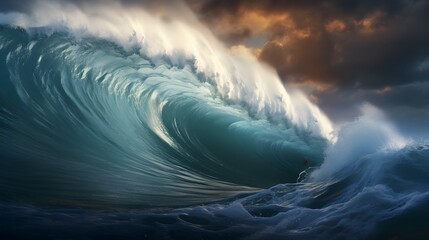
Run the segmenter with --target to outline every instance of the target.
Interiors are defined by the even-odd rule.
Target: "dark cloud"
[[[203,1],[189,0],[190,5],[203,21],[228,45],[245,45],[252,39],[262,35],[267,36],[267,41],[257,49],[258,57],[275,68],[287,85],[305,87],[310,98],[335,122],[349,121],[360,116],[359,105],[368,102],[384,110],[403,131],[411,136],[427,136],[429,132],[429,42],[429,1],[421,0],[404,1],[400,0],[323,0],[319,1],[305,0],[296,1],[280,0],[209,0]],[[245,29],[246,34],[236,34]]]
[[[275,67],[285,81],[310,82],[322,86],[356,87],[374,89],[405,84],[415,81],[429,80],[428,71],[422,71],[417,67],[429,58],[429,31],[426,26],[429,21],[429,2],[424,0],[406,1],[398,0],[364,1],[311,1],[307,0],[299,1],[268,0],[264,1],[240,0],[213,0],[191,5],[201,17],[221,38],[233,45],[244,43],[251,37],[266,33],[271,37],[261,49],[259,58]]]

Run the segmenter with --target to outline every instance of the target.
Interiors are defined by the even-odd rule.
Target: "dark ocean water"
[[[220,82],[197,70],[195,58],[177,62],[166,56],[149,56],[136,49],[126,50],[112,41],[98,37],[86,37],[78,40],[65,31],[44,34],[38,29],[26,30],[4,25],[0,29],[0,235],[10,238],[71,239],[114,239],[118,238],[155,239],[302,239],[428,239],[429,232],[429,144],[402,138],[378,111],[366,105],[363,117],[340,128],[336,142],[314,132],[312,127],[302,127],[287,114],[279,110],[276,100],[262,107],[255,106],[245,93],[236,98],[222,95]],[[323,121],[316,117],[306,121],[306,126]],[[246,89],[245,82],[240,82],[237,88]],[[297,107],[305,114],[311,110]]]

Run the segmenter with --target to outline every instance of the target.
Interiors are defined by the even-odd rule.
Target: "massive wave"
[[[273,238],[310,236],[367,237],[403,236],[412,232],[419,237],[428,217],[429,146],[402,137],[380,111],[369,105],[363,106],[363,117],[341,127],[336,136],[328,119],[299,92],[288,93],[273,70],[259,63],[249,55],[228,52],[206,29],[136,9],[114,6],[88,5],[84,10],[73,5],[61,6],[50,3],[35,6],[31,14],[9,13],[0,15],[0,145],[1,222],[7,227],[2,233],[22,234],[20,225],[13,225],[18,219],[45,220],[26,227],[36,236],[41,236],[53,219],[61,219],[61,229],[68,225],[68,235],[79,234],[101,237],[105,234],[120,234],[121,228],[136,236],[167,238],[218,236],[260,238],[269,236]],[[388,229],[411,218],[421,219],[423,223],[394,231]],[[65,234],[52,227],[49,236]],[[105,232],[100,226],[114,226]],[[101,213],[96,209],[111,209]],[[82,225],[93,226],[90,231]]]

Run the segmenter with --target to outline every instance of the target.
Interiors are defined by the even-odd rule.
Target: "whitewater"
[[[299,91],[287,91],[275,71],[248,54],[229,51],[206,29],[193,19],[180,19],[111,3],[103,5],[62,5],[51,2],[42,2],[32,6],[30,13],[0,13],[0,212],[1,234],[25,238],[37,237],[106,238],[116,237],[170,239],[216,239],[220,237],[253,239],[316,238],[344,239],[379,238],[422,238],[428,235],[429,213],[429,144],[403,137],[382,112],[369,104],[362,105],[362,117],[337,127]]]

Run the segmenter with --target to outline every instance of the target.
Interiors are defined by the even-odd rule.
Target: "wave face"
[[[41,34],[29,35],[25,30],[2,27],[0,34],[1,49],[0,62],[2,109],[1,114],[2,138],[1,186],[7,190],[2,193],[5,199],[30,199],[34,201],[74,201],[86,204],[107,204],[126,206],[172,206],[206,202],[241,192],[264,188],[282,182],[295,182],[299,173],[311,165],[320,165],[326,140],[294,125],[287,117],[270,120],[275,116],[254,111],[249,103],[237,103],[220,95],[213,81],[196,72],[192,61],[186,61],[180,66],[172,64],[166,57],[153,58],[125,50],[111,42],[97,38],[86,38],[78,41],[67,33]]]
[[[84,11],[75,6],[49,5],[36,6],[31,16],[13,13],[0,15],[0,99],[0,213],[1,234],[15,237],[102,238],[126,237],[162,239],[216,239],[220,237],[253,239],[316,238],[421,238],[428,236],[429,182],[429,145],[404,139],[378,110],[368,105],[362,107],[362,117],[339,128],[338,134],[333,138],[330,121],[300,93],[288,93],[274,72],[247,55],[233,55],[225,49],[205,30],[178,22],[157,18],[140,10],[125,9],[119,6],[93,6]],[[183,36],[183,41],[176,41],[178,36]],[[33,223],[25,226],[16,222]],[[46,8],[52,13],[46,16]]]

